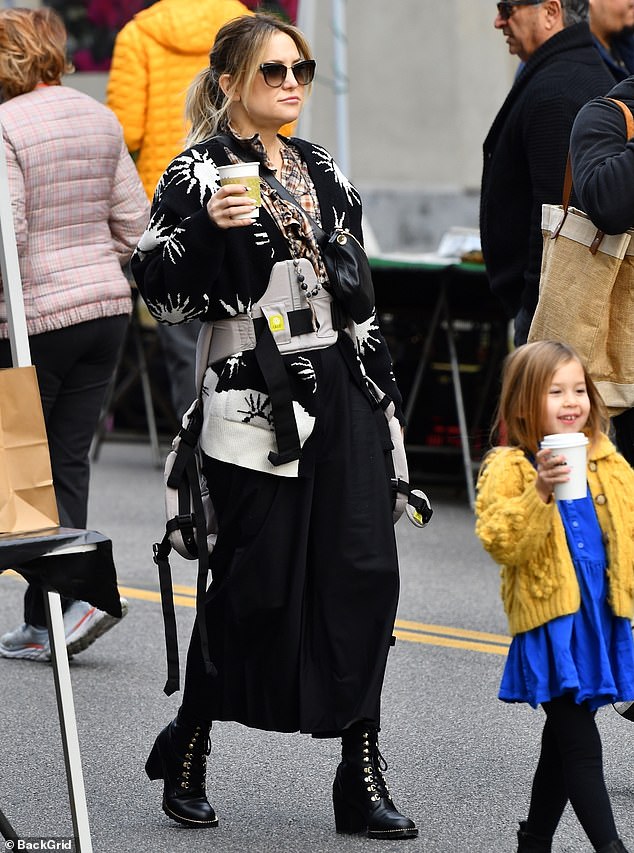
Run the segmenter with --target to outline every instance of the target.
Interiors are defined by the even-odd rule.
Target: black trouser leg
[[[615,435],[615,442],[619,450],[633,468],[634,466],[634,409],[629,409],[612,419]]]
[[[568,798],[585,832],[595,849],[600,849],[618,837],[603,772],[602,745],[593,712],[583,705],[577,705],[570,696],[564,696],[543,704],[547,719],[545,724],[540,759],[534,780],[527,828],[531,833],[552,838]]]
[[[126,315],[91,321],[30,337],[31,362],[35,365],[47,432],[53,478],[61,525],[81,529],[86,527],[90,468],[89,452],[107,390],[116,366],[122,341],[129,321]],[[43,597],[39,586],[29,586],[25,598],[25,623],[41,626],[46,625]],[[9,366],[11,362],[9,342],[3,340],[0,344],[0,365]],[[70,604],[70,599],[63,599],[63,610]]]

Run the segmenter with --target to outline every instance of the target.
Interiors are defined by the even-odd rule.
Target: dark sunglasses
[[[536,5],[540,5],[544,0],[503,0],[497,3],[497,10],[500,17],[504,20],[509,20],[513,13],[514,8],[521,6]]]
[[[304,86],[310,84],[314,79],[316,63],[315,60],[302,60],[288,67],[282,63],[276,62],[270,62],[261,64],[259,68],[267,85],[274,88],[278,88],[282,86],[286,80],[288,71],[291,70],[295,79],[299,85]]]

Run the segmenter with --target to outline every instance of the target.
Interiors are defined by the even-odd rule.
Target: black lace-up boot
[[[518,839],[518,844],[517,853],[551,853],[552,845],[552,839],[537,836],[531,833],[526,831],[527,821],[520,821],[520,828],[517,833]]]
[[[417,838],[418,831],[413,821],[400,814],[393,803],[381,772],[388,768],[378,749],[378,732],[375,725],[355,724],[342,735],[342,760],[337,769],[333,787],[333,801],[337,833],[364,834],[371,838],[385,839]]]
[[[218,820],[212,807],[207,800],[205,787],[206,767],[206,759],[210,752],[209,726],[202,723],[194,724],[183,722],[178,716],[158,735],[145,766],[146,772],[150,779],[164,779],[164,787],[162,807],[167,816],[182,824],[193,827],[214,827],[218,825]]]

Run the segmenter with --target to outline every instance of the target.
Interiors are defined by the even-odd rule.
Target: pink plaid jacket
[[[0,104],[0,120],[2,124],[28,331],[30,336],[94,319],[130,313],[131,307],[130,286],[122,270],[147,224],[150,208],[135,167],[124,144],[121,127],[113,113],[93,98],[67,86],[45,86]],[[0,281],[0,337],[7,337],[6,307]]]

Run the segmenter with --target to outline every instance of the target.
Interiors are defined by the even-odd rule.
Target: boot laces
[[[366,784],[366,789],[371,795],[371,799],[374,801],[390,797],[388,786],[383,776],[383,771],[388,770],[388,765],[380,751],[377,742],[371,743],[366,734],[364,741],[364,780]]]
[[[177,783],[182,790],[188,791],[194,789],[201,789],[204,793],[205,787],[207,757],[211,751],[211,743],[208,731],[203,741],[202,737],[203,729],[197,725],[190,738],[178,778]]]

